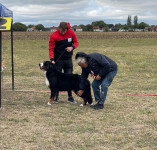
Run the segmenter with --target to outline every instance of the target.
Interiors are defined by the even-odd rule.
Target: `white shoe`
[[[52,105],[52,104],[48,102],[47,105]]]
[[[89,105],[93,106],[95,104],[92,103]]]

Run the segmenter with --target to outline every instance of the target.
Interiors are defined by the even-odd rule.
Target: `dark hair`
[[[59,28],[63,30],[64,32],[67,28],[68,30],[68,27],[67,22],[60,22]]]

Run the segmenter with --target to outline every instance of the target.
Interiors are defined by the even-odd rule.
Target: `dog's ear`
[[[49,61],[45,61],[42,63],[46,66],[50,65],[49,64]]]
[[[51,62],[49,61],[45,61],[44,60],[43,65],[46,71],[47,70],[48,70],[50,66]]]
[[[48,69],[54,70],[56,67],[56,65],[49,61],[45,61],[45,65],[47,68]]]

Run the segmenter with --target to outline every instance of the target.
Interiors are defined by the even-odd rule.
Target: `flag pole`
[[[1,85],[1,80],[2,66],[2,32],[0,30],[0,109],[1,107],[1,88],[2,90]]]
[[[12,90],[14,90],[14,65],[13,52],[13,21],[12,19],[11,26],[11,56],[12,70]]]

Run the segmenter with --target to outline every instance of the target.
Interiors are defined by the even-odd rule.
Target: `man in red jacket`
[[[65,74],[66,73],[71,74],[73,70],[73,66],[72,59],[73,51],[78,45],[78,41],[76,36],[74,32],[70,28],[70,23],[66,22],[60,22],[59,28],[54,32],[50,35],[49,44],[49,57],[52,63],[55,63],[58,69],[58,70],[62,72],[62,68]],[[72,92],[70,91],[68,91],[68,102],[74,102],[75,104],[75,101],[72,96]],[[56,99],[53,101],[56,103],[58,103],[59,98],[57,97],[59,96],[57,93]]]

